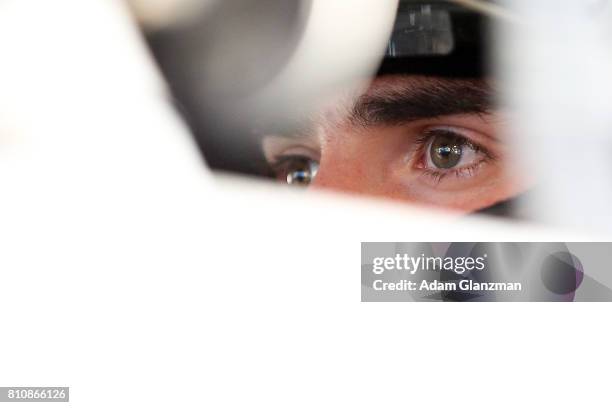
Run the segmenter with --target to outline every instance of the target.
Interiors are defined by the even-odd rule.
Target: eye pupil
[[[299,169],[301,170],[297,170],[290,172],[287,176],[287,183],[290,184],[307,184],[310,180],[310,176],[307,170],[303,169]]]
[[[310,184],[316,175],[318,168],[318,163],[313,160],[305,158],[295,158],[289,162],[286,171],[286,180],[287,184],[292,185],[305,186]]]
[[[436,167],[439,168],[447,169],[455,167],[459,162],[462,156],[462,147],[465,143],[464,138],[452,135],[438,135],[440,136],[435,136],[431,144],[430,153],[431,160]]]

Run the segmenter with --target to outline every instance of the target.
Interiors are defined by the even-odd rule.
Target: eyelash
[[[432,129],[424,132],[416,138],[415,143],[417,147],[416,153],[417,161],[417,168],[420,168],[423,176],[428,178],[436,184],[449,177],[462,178],[472,177],[479,167],[495,159],[495,157],[490,151],[461,133],[450,129]],[[435,136],[449,135],[460,138],[471,148],[475,151],[483,154],[482,159],[474,163],[467,166],[445,170],[441,169],[432,169],[426,167],[428,150],[430,143]]]

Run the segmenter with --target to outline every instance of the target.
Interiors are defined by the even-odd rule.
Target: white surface
[[[0,132],[6,141],[0,150],[0,304],[2,328],[0,339],[0,386],[71,386],[71,406],[95,407],[124,406],[284,407],[291,406],[398,406],[607,406],[609,367],[609,305],[567,304],[360,304],[360,241],[553,240],[591,239],[574,233],[481,221],[454,222],[443,216],[376,202],[346,202],[332,196],[305,195],[232,180],[212,182],[182,127],[162,103],[163,88],[155,72],[147,67],[148,58],[118,3],[89,0],[5,0],[0,6],[0,47],[3,51],[0,82]]]

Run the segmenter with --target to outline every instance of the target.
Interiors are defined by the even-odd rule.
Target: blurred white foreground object
[[[3,59],[0,71],[0,275],[0,308],[3,312],[1,385],[71,386],[71,407],[147,406],[267,407],[308,406],[404,406],[416,399],[449,398],[438,405],[450,404],[465,393],[465,382],[448,380],[441,396],[439,376],[444,375],[450,334],[469,335],[475,327],[485,328],[487,341],[474,337],[480,356],[500,356],[500,347],[491,333],[499,333],[521,344],[526,341],[509,326],[517,317],[498,308],[485,318],[460,318],[444,309],[438,316],[406,310],[407,305],[365,305],[359,303],[359,241],[574,240],[577,235],[478,219],[458,221],[440,213],[427,212],[385,202],[346,199],[333,195],[306,195],[244,180],[224,180],[214,185],[186,131],[165,101],[167,93],[122,3],[105,0],[5,0],[0,3],[0,47]],[[470,406],[487,406],[501,394],[509,407],[525,403],[522,394],[506,392],[512,376],[541,387],[542,370],[525,370],[519,350],[504,348],[500,365],[509,378],[482,374],[484,360],[461,369],[466,378],[478,378],[480,389],[469,398]],[[583,333],[584,314],[568,331],[566,313],[561,320],[546,313],[546,331],[539,331],[543,320],[520,324],[532,332],[540,364],[566,367],[595,358],[592,345],[608,344],[605,336],[594,333],[578,359],[559,360],[567,351],[557,341],[572,332]],[[591,392],[584,396],[570,386],[560,395],[545,393],[533,404],[558,406],[562,402],[593,404]],[[592,389],[605,389],[609,379],[579,366],[581,375],[565,381],[586,381]],[[400,341],[410,345],[409,353],[392,347]],[[389,338],[390,354],[376,354]],[[419,373],[406,380],[407,368]]]
[[[291,109],[297,106],[315,106],[323,99],[342,89],[344,93],[359,92],[376,71],[392,29],[396,13],[398,0],[388,0],[381,2],[373,2],[369,0],[313,0],[310,5],[303,34],[292,57],[274,80],[248,100],[253,108],[259,105],[279,107],[278,120],[295,113]],[[280,104],[275,102],[285,94],[286,103]]]
[[[538,182],[534,195],[533,210],[535,218],[567,226],[586,227],[609,232],[612,228],[612,99],[612,4],[608,1],[542,0],[508,0],[504,3],[524,18],[522,24],[510,25],[502,33],[498,56],[502,76],[510,80],[507,90],[512,107],[520,113],[510,126],[521,156],[517,158],[523,168],[532,169]]]

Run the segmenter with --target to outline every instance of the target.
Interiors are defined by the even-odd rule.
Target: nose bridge
[[[338,190],[347,192],[362,193],[367,193],[370,188],[366,172],[368,162],[368,158],[363,156],[359,151],[358,141],[354,136],[350,134],[350,130],[342,127],[327,128],[324,137],[325,141],[321,150],[321,157],[317,174],[310,186],[315,189],[321,188]]]
[[[359,186],[359,185],[350,180],[350,175],[336,167],[332,168],[321,166],[317,175],[311,185],[311,189],[330,189],[338,191],[360,193],[365,193],[363,186]]]
[[[333,166],[328,167],[329,159],[324,162],[322,160],[315,178],[310,184],[310,188],[315,189],[332,189],[345,190],[342,185],[343,184],[344,176],[341,172],[341,169],[338,169],[337,166]]]

